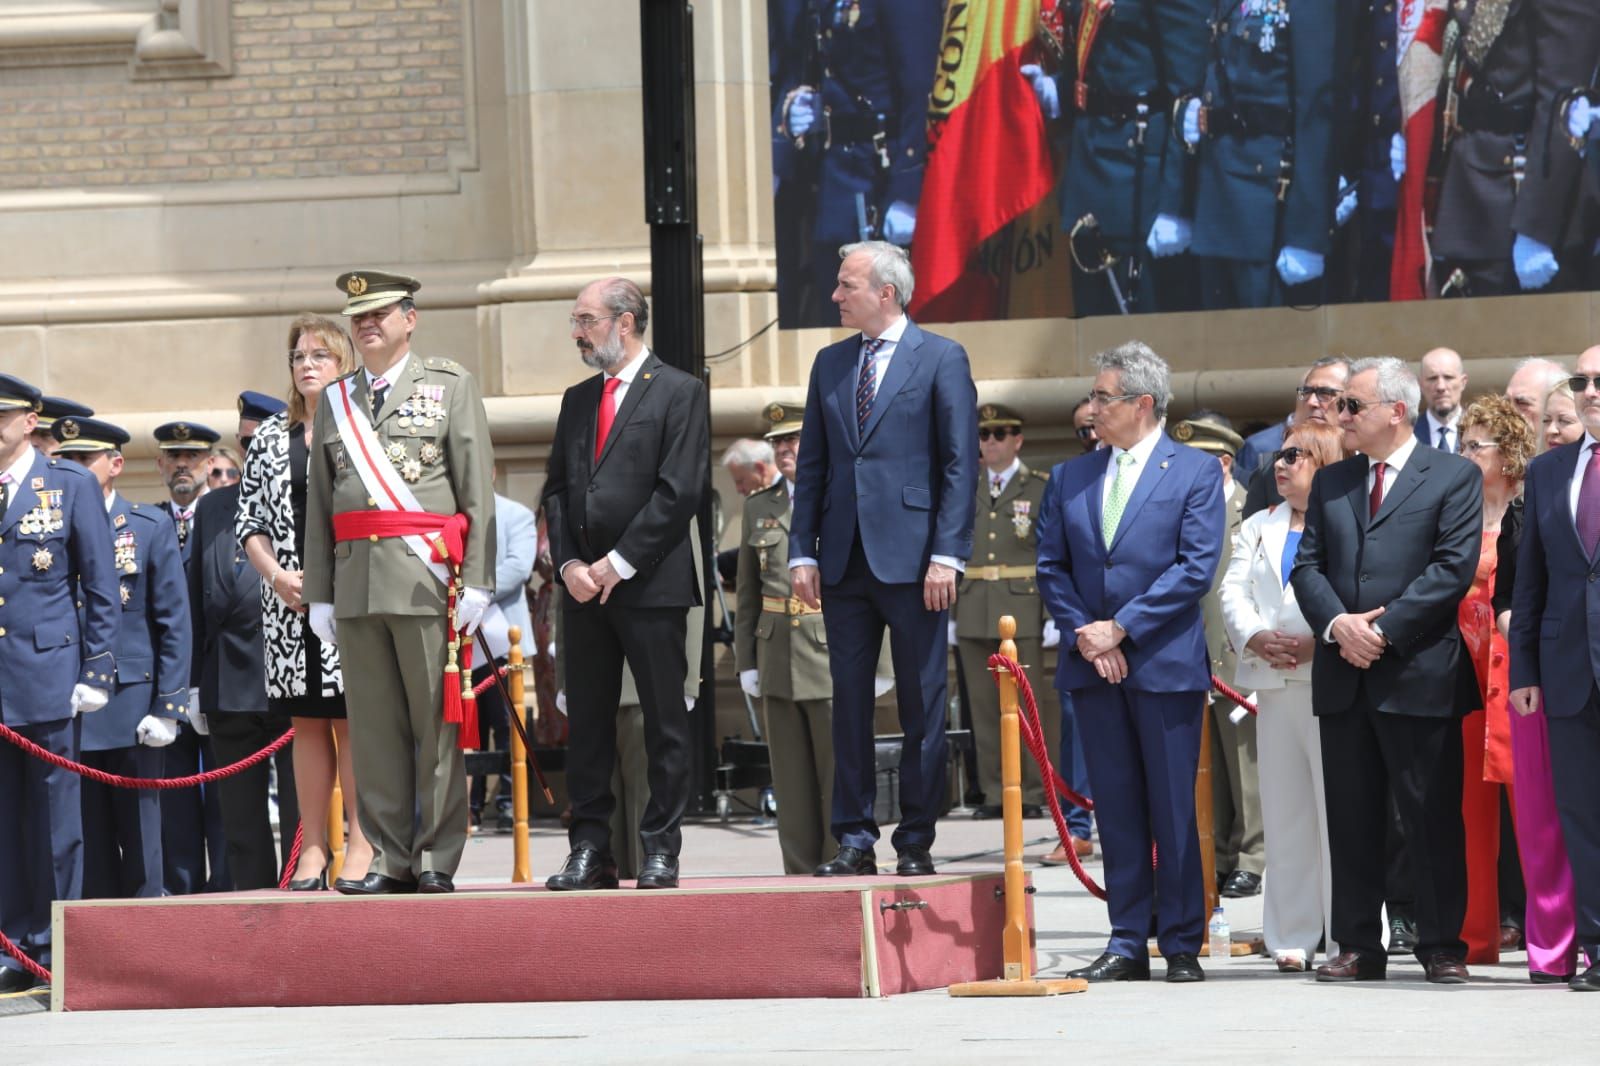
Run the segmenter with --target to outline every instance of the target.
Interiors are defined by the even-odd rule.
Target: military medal
[[[442,461],[442,449],[436,444],[432,442],[423,442],[419,448],[418,459],[425,465],[435,465]]]
[[[406,459],[400,467],[401,478],[410,483],[414,483],[420,480],[422,473],[422,465],[418,459]]]
[[[135,535],[131,529],[118,533],[114,543],[115,548],[114,565],[117,570],[124,573],[131,574],[136,572],[136,544]]]
[[[1028,537],[1031,530],[1031,503],[1026,500],[1014,500],[1012,506],[1012,521],[1015,533],[1018,538],[1024,540]]]
[[[1246,36],[1247,32],[1242,16],[1257,15],[1262,16],[1262,26],[1258,43],[1259,50],[1265,54],[1270,54],[1277,49],[1277,31],[1289,28],[1290,18],[1287,0],[1242,0],[1240,8],[1241,19],[1240,36]]]
[[[32,564],[35,570],[42,572],[47,571],[53,563],[53,556],[49,549],[42,547],[35,551],[32,557]]]
[[[386,456],[392,464],[398,466],[404,463],[408,458],[407,452],[404,444],[397,442],[391,442],[386,449]]]
[[[131,589],[125,584],[119,585],[121,603],[125,606],[130,602],[131,596]]]

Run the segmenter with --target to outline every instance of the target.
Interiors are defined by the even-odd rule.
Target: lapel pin
[[[35,491],[43,489],[45,485],[45,479],[42,477],[34,477],[31,481],[30,488]]]
[[[643,380],[650,380],[653,374],[647,373],[643,373],[642,376]]]
[[[1168,468],[1168,461],[1164,461],[1159,464],[1159,468],[1163,470]]]

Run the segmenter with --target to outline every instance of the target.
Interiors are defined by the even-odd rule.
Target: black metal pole
[[[697,211],[693,31],[693,5],[685,0],[640,0],[646,219],[651,231],[651,290],[654,324],[654,350],[663,361],[706,381],[702,261],[702,239],[697,227]],[[705,617],[702,662],[689,664],[703,680],[692,719],[695,745],[691,753],[691,781],[699,811],[713,809],[714,770],[717,763],[710,604],[715,576],[710,478],[710,456],[706,456],[706,489],[699,519],[702,541]]]

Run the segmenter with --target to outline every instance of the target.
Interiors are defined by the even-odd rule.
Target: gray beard
[[[626,362],[627,354],[619,338],[613,335],[605,341],[589,350],[580,353],[583,362],[589,367],[609,374]]]

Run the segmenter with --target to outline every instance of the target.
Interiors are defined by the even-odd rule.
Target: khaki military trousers
[[[989,656],[998,650],[998,640],[960,638],[957,648],[972,704],[972,725],[980,785],[987,805],[998,806],[1002,801],[1000,738],[1000,708],[998,688],[988,665]],[[1044,654],[1039,638],[1018,639],[1018,662],[1025,667],[1028,680],[1032,687],[1052,764],[1060,758],[1061,709],[1052,678],[1044,668]],[[1039,766],[1023,744],[1022,757],[1023,804],[1042,805],[1046,803]]]
[[[464,761],[458,746],[458,726],[442,723],[443,670],[446,659],[447,623],[443,616],[372,615],[337,620],[337,633],[345,686],[360,823],[375,852],[370,872],[412,882],[428,870],[454,876],[462,857],[468,833],[469,812]]]
[[[764,728],[777,807],[778,834],[786,875],[807,875],[836,854],[838,845],[830,830],[834,761],[832,737],[832,700],[793,701],[776,697],[763,697]]]
[[[1211,707],[1214,758],[1211,777],[1213,789],[1214,846],[1217,872],[1224,873],[1242,870],[1259,876],[1265,868],[1264,838],[1257,754],[1257,722],[1255,716],[1247,715],[1237,726],[1228,719],[1235,704],[1220,698]]]

